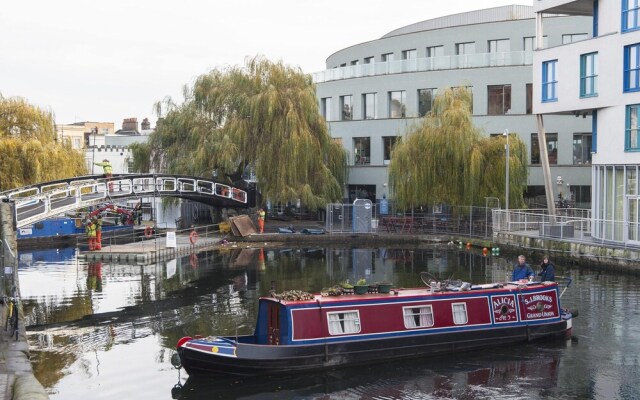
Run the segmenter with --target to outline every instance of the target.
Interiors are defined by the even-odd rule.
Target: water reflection
[[[199,381],[178,374],[169,362],[177,340],[184,335],[252,333],[257,315],[257,298],[276,286],[277,290],[302,289],[314,292],[346,280],[391,281],[397,287],[422,286],[418,273],[424,270],[444,278],[452,277],[475,283],[503,281],[516,257],[483,257],[479,252],[437,247],[419,247],[367,249],[278,247],[259,249],[231,246],[220,251],[203,252],[156,265],[140,266],[112,263],[85,263],[77,261],[74,251],[67,249],[19,253],[20,280],[34,369],[53,399],[82,398],[103,399],[126,398],[169,398],[171,389],[183,398],[355,398],[388,399],[459,398],[472,399],[495,398],[640,398],[640,312],[640,286],[637,277],[603,273],[557,264],[557,275],[573,275],[575,285],[563,296],[563,305],[580,309],[580,317],[574,321],[576,340],[567,347],[536,344],[508,350],[500,349],[443,359],[429,359],[291,378]]]

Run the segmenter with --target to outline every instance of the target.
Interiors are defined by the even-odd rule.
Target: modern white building
[[[533,59],[536,30],[535,14],[531,6],[512,5],[469,12],[432,19],[399,28],[378,39],[341,49],[327,58],[327,70],[313,74],[321,111],[329,124],[332,137],[342,142],[349,155],[350,173],[344,201],[353,202],[356,197],[379,201],[384,197],[393,198],[387,187],[391,145],[431,109],[431,103],[439,88],[465,86],[472,90],[474,123],[488,135],[502,135],[505,130],[518,134],[529,150],[529,176],[527,196],[533,206],[543,206],[535,201],[544,201],[544,185],[537,138],[536,118],[533,114],[533,98],[538,99],[533,90]],[[554,190],[573,197],[578,205],[588,206],[591,201],[591,116],[563,113],[546,117],[547,133],[547,146],[553,177],[562,176],[562,185],[554,185]],[[545,19],[544,45],[555,48],[567,42],[591,37],[592,18],[579,16],[554,16]]]
[[[640,194],[638,190],[638,167],[640,163],[640,9],[639,1],[623,0],[606,2],[601,0],[540,0],[534,2],[537,24],[537,49],[534,53],[534,114],[544,114],[545,124],[547,116],[574,115],[592,115],[592,163],[593,167],[592,235],[599,240],[640,245]],[[553,19],[547,18],[548,13],[587,16],[591,20],[592,32],[585,40],[573,43],[545,44],[542,39],[553,25]]]

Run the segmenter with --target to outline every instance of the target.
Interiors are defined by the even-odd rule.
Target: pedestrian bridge
[[[245,208],[255,206],[255,198],[249,199],[248,192],[243,189],[223,183],[201,178],[178,175],[156,174],[123,174],[114,176],[108,181],[101,175],[94,175],[71,178],[27,186],[0,193],[0,200],[13,203],[17,229],[57,215],[82,208],[116,200],[146,197],[177,197],[225,208]]]

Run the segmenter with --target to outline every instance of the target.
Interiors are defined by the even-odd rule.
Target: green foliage
[[[309,208],[323,207],[326,203],[341,199],[346,178],[346,154],[341,145],[331,139],[324,118],[319,114],[315,88],[310,77],[297,69],[257,57],[247,61],[245,68],[233,67],[222,70],[214,70],[197,78],[192,88],[185,89],[185,102],[177,106],[169,98],[155,108],[162,110],[163,106],[168,111],[159,121],[150,141],[152,163],[154,168],[172,173],[210,176],[214,170],[218,170],[218,179],[237,180],[248,166],[254,168],[262,195],[275,203],[300,200]],[[144,156],[142,152],[134,157]]]
[[[52,114],[28,103],[22,98],[11,98],[5,99],[0,96],[0,152],[2,159],[0,166],[0,191],[8,190],[14,188],[36,183],[81,175],[87,172],[83,154],[73,149],[68,141],[58,141]]]
[[[362,278],[358,280],[356,284],[358,286],[363,286],[367,285],[367,283],[366,279]]]
[[[445,89],[436,96],[432,111],[423,119],[422,123],[409,129],[405,138],[394,145],[389,170],[389,180],[397,205],[401,208],[410,208],[422,205],[442,204],[459,205],[475,205],[484,204],[484,197],[495,197],[504,198],[505,179],[504,138],[482,137],[479,130],[473,126],[471,109],[472,99],[470,91],[462,87]],[[523,192],[527,182],[526,146],[518,139],[517,135],[510,135],[510,201],[513,207],[524,207]]]

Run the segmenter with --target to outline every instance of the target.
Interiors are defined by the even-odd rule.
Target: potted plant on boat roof
[[[377,282],[377,292],[380,293],[390,293],[392,287],[392,283],[387,281],[386,279],[380,282]]]
[[[368,290],[368,285],[366,281],[367,280],[363,278],[359,280],[358,280],[354,287],[355,294],[359,294],[359,295],[363,294],[367,294]]]
[[[354,290],[354,286],[350,284],[348,278],[346,281],[341,283],[340,286],[342,288],[342,292],[345,294],[353,294]]]

